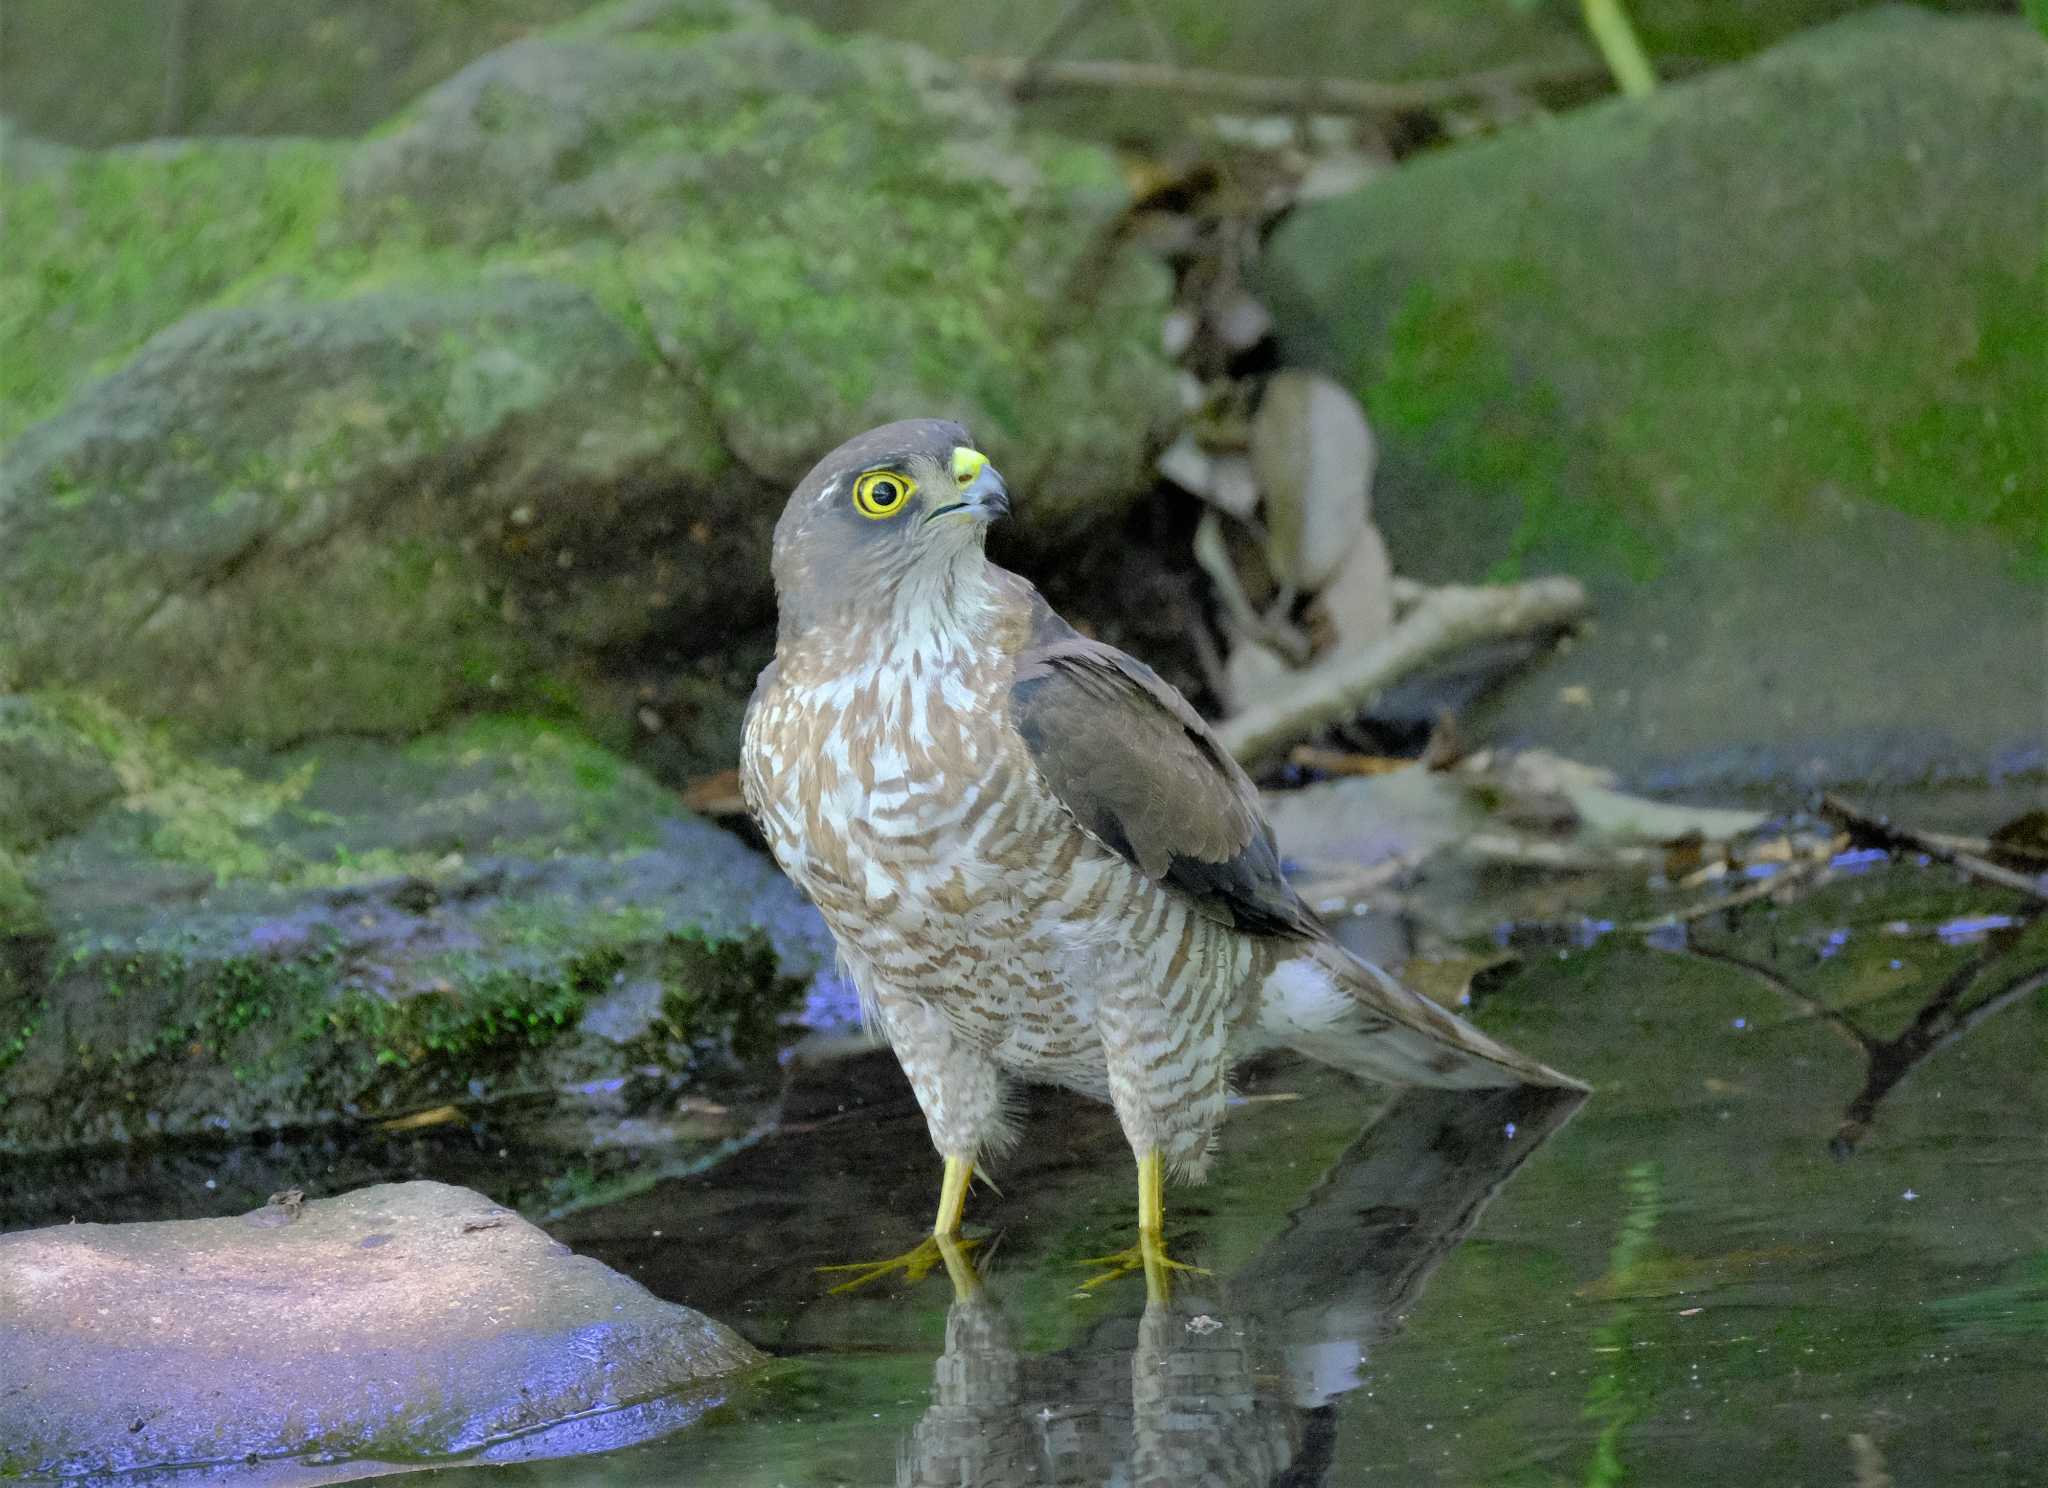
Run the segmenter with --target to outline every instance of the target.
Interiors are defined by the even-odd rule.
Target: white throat
[[[939,665],[978,653],[996,616],[996,595],[989,564],[978,543],[965,544],[945,561],[918,564],[895,590],[889,622],[877,632],[897,658],[914,654]]]

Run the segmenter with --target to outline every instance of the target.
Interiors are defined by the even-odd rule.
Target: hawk
[[[793,491],[774,531],[772,565],[779,610],[776,657],[762,673],[746,716],[741,775],[745,797],[780,866],[824,913],[867,1015],[901,1060],[945,1168],[933,1239],[957,1238],[974,1167],[1009,1140],[1012,1080],[1056,1083],[1112,1103],[1138,1166],[1140,1244],[1159,1243],[1165,1174],[1199,1181],[1224,1112],[1232,1062],[1275,1045],[1379,1081],[1444,1086],[1577,1085],[1499,1043],[1340,948],[1287,881],[1255,788],[1188,702],[1139,660],[1070,628],[1027,581],[986,559],[985,532],[1011,505],[1004,482],[958,423],[918,419],[871,429],[824,457]]]

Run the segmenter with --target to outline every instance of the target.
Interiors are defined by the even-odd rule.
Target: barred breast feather
[[[1365,1075],[1444,1084],[1561,1080],[1341,952],[1287,882],[1253,787],[1187,703],[1138,662],[1065,627],[1025,582],[995,568],[985,622],[977,628],[894,626],[872,644],[840,636],[784,646],[749,707],[741,778],[776,859],[825,914],[865,1000],[895,1045],[944,1150],[973,1150],[1000,1134],[942,1132],[949,1111],[985,1125],[1004,1096],[989,1068],[1110,1096],[1137,1147],[1161,1149],[1178,1168],[1198,1174],[1222,1110],[1229,1059],[1256,1046],[1287,1043]]]

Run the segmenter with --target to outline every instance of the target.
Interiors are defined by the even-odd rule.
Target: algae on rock
[[[1375,507],[1400,566],[1430,581],[1554,566],[1592,580],[1601,624],[1564,665],[1518,687],[1489,726],[1655,783],[1788,774],[1823,780],[2040,763],[2039,646],[1992,639],[2048,602],[2048,362],[2048,44],[2024,22],[2001,18],[1941,20],[1901,8],[1840,22],[1700,80],[1422,157],[1351,197],[1303,209],[1276,235],[1267,270],[1293,354],[1329,366],[1359,391],[1384,438]]]
[[[823,924],[764,860],[721,830],[689,817],[637,769],[557,726],[489,718],[399,748],[364,740],[330,741],[243,768],[185,757],[162,735],[79,698],[35,699],[44,717],[77,719],[76,751],[100,759],[120,789],[87,823],[18,860],[37,920],[0,936],[0,1026],[0,1149],[52,1148],[157,1134],[229,1133],[374,1115],[450,1100],[476,1102],[632,1075],[650,1100],[689,1080],[772,1081],[781,1019],[828,956]]]
[[[0,588],[21,599],[0,613],[0,688],[89,687],[134,712],[273,746],[336,731],[415,732],[477,707],[579,711],[614,742],[632,735],[616,680],[636,666],[722,656],[768,615],[767,536],[782,496],[808,462],[851,431],[891,416],[961,416],[1013,478],[1023,532],[1041,545],[1068,539],[1142,490],[1153,427],[1173,415],[1172,374],[1156,343],[1164,274],[1125,244],[1088,276],[1123,191],[1101,152],[1018,132],[1008,111],[911,46],[834,39],[739,0],[658,0],[601,7],[568,26],[486,55],[359,144],[214,141],[66,155],[3,185],[12,249],[0,267],[0,317],[10,381],[0,385]]]

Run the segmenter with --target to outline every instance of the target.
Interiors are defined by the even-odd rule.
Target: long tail
[[[1338,1068],[1386,1083],[1458,1088],[1485,1088],[1527,1084],[1586,1091],[1586,1085],[1491,1038],[1472,1025],[1329,940],[1303,943],[1298,953],[1278,964],[1264,984],[1260,1023],[1268,1038]]]

